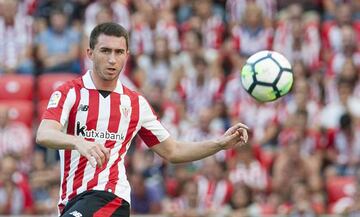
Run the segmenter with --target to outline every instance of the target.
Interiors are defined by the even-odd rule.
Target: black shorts
[[[115,194],[105,191],[90,190],[92,191],[86,191],[78,195],[74,198],[68,202],[63,211],[61,217],[129,217],[130,213],[130,206],[128,202],[118,197]]]

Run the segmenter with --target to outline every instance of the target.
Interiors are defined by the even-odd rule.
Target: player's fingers
[[[243,128],[247,130],[249,130],[249,127],[246,125],[242,123],[237,123],[235,126],[238,128]]]
[[[248,139],[248,134],[246,129],[243,128],[239,128],[241,129],[238,129],[240,136],[242,140],[242,142],[247,143]]]
[[[85,156],[89,162],[92,167],[95,168],[97,164],[96,159],[90,154],[89,154],[85,155]]]
[[[109,160],[110,156],[110,149],[105,147],[101,145],[99,145],[100,148],[102,152],[105,156],[105,162],[107,162]]]
[[[102,167],[103,163],[101,158],[100,155],[103,154],[99,151],[96,151],[96,149],[93,149],[91,152],[92,157],[94,157],[97,163],[97,164],[98,167]]]
[[[237,130],[238,129],[237,126],[233,126],[229,128],[225,133],[226,136],[233,135]]]

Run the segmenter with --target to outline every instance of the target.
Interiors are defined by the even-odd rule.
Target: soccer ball
[[[241,74],[241,81],[242,85],[249,94],[258,101],[263,102],[268,102],[273,101],[287,94],[290,90],[294,81],[291,65],[287,59],[281,54],[277,52],[273,51],[266,51],[260,51],[254,54],[248,58],[245,64],[242,69]]]

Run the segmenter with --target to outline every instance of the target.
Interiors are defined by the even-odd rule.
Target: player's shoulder
[[[128,87],[123,84],[122,83],[123,93],[123,94],[127,95],[132,98],[134,97],[139,98],[141,95],[139,92]]]
[[[72,79],[64,82],[60,85],[58,86],[57,90],[65,92],[67,92],[71,89],[74,88],[81,88],[85,85],[83,85],[82,77],[80,76],[76,78],[74,78]]]

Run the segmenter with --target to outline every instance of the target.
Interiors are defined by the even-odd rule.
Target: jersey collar
[[[88,70],[83,76],[82,78],[84,85],[85,88],[90,89],[96,89],[95,85],[94,84],[90,74],[91,72],[91,70]],[[123,94],[123,87],[121,82],[118,78],[117,83],[117,85],[114,91],[112,91],[120,94]]]

